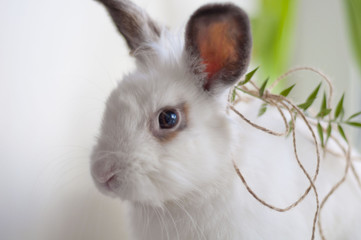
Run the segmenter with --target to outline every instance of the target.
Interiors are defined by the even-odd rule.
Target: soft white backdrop
[[[91,0],[38,0],[32,1],[22,0],[12,1],[0,0],[0,200],[0,239],[32,239],[36,240],[59,239],[126,239],[121,201],[106,198],[99,194],[93,185],[89,173],[88,159],[98,128],[107,95],[124,73],[131,71],[134,66],[123,41],[119,36],[102,6]],[[352,59],[341,2],[337,0],[304,0],[299,2],[296,30],[296,43],[293,58],[293,65],[308,65],[320,68],[334,79],[338,97],[345,90],[348,94],[346,106],[355,112],[360,106],[360,77]],[[210,1],[192,0],[183,1],[171,0],[137,0],[136,2],[148,11],[153,18],[172,27],[182,27],[186,22],[188,17],[199,5]],[[251,14],[257,12],[257,1],[252,0],[234,1],[243,7]]]

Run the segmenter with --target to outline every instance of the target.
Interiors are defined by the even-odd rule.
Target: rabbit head
[[[248,17],[241,9],[231,4],[215,4],[202,6],[193,14],[187,24],[184,36],[180,37],[173,34],[150,19],[146,13],[127,0],[99,0],[106,8],[137,61],[137,69],[125,77],[112,92],[107,101],[99,136],[91,157],[91,173],[96,184],[103,193],[131,201],[159,205],[167,201],[176,200],[190,194],[204,190],[209,185],[214,184],[231,165],[230,160],[232,135],[229,121],[225,113],[226,92],[246,70],[249,61],[251,46],[251,37]]]

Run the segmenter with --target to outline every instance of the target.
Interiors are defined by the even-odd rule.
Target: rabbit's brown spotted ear
[[[159,38],[161,31],[160,27],[140,8],[131,2],[127,0],[96,0],[101,3],[105,6],[113,20],[119,31],[124,37],[130,50],[134,51],[145,42],[150,42],[155,41]]]
[[[249,62],[252,43],[249,20],[245,12],[241,9],[231,4],[213,4],[211,5],[206,5],[198,9],[191,17],[187,25],[186,32],[186,50],[191,56],[200,59],[196,64],[202,66],[192,66],[194,72],[199,72],[199,69],[207,74],[204,84],[204,89],[209,90],[214,86],[233,84],[245,72]]]

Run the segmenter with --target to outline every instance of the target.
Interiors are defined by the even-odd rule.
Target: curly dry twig
[[[320,158],[319,145],[314,131],[309,120],[298,107],[285,97],[271,94],[267,91],[263,96],[259,96],[257,91],[252,91],[243,86],[243,90],[253,96],[257,97],[274,106],[278,109],[285,123],[286,129],[285,133],[279,133],[255,124],[243,115],[233,107],[240,101],[235,101],[232,106],[230,99],[227,109],[230,109],[252,126],[269,134],[277,136],[284,136],[289,130],[289,126],[283,113],[281,107],[285,108],[289,113],[294,124],[292,132],[294,153],[298,164],[304,174],[309,179],[310,184],[303,195],[290,205],[284,208],[275,207],[262,199],[251,189],[234,161],[233,164],[236,171],[241,180],[250,194],[263,205],[279,212],[285,212],[297,206],[307,195],[312,188],[314,190],[317,207],[314,215],[312,233],[311,239],[314,239],[316,222],[318,223],[319,231],[321,238],[324,240],[326,239],[322,229],[321,212],[326,202],[332,195],[345,181],[350,168],[361,190],[361,183],[360,178],[355,169],[351,157],[351,149],[349,146],[347,151],[338,140],[332,136],[336,143],[344,153],[346,160],[346,165],[343,176],[341,178],[331,189],[326,195],[319,205],[318,193],[314,183],[315,183],[319,172]],[[297,153],[295,131],[295,116],[294,112],[298,113],[305,123],[311,133],[316,148],[317,160],[317,164],[314,176],[312,179],[300,161]],[[329,87],[329,92],[328,105],[330,106],[333,92],[333,88],[329,79],[322,73],[314,68],[306,67],[299,67],[291,70],[282,75],[271,85],[270,89],[277,85],[280,81],[292,73],[303,70],[308,70],[316,73],[322,77],[327,83]],[[256,90],[259,90],[257,86],[251,81],[250,82]],[[287,105],[288,103],[292,108],[291,110]]]

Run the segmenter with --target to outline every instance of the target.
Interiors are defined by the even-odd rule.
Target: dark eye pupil
[[[173,128],[177,124],[178,120],[178,116],[176,112],[171,110],[166,110],[162,112],[161,112],[159,116],[159,124],[160,128],[165,129]]]

